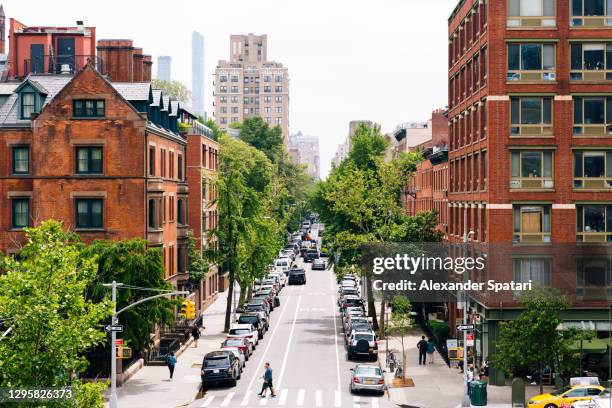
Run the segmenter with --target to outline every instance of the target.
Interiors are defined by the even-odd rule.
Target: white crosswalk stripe
[[[201,407],[209,407],[212,402],[215,398],[214,394],[205,398],[203,403],[202,403]]]
[[[372,408],[379,408],[379,403],[378,398],[372,398]]]
[[[305,395],[305,391],[304,389],[300,389],[298,392],[297,400],[296,405],[298,406],[302,406],[304,403]]]
[[[286,402],[287,398],[288,392],[287,388],[280,391],[280,396],[278,405],[280,406],[284,406]]]
[[[315,403],[317,407],[321,407],[323,405],[322,396],[322,390],[316,390],[315,397]]]
[[[235,394],[234,392],[230,392],[226,397],[221,404],[221,407],[225,407],[228,406],[232,399]]]
[[[360,408],[360,397],[358,396],[354,396],[353,399],[353,407],[356,408]]]
[[[337,407],[341,407],[341,392],[340,390],[336,390],[335,392],[334,399],[334,406]]]
[[[252,393],[250,390],[246,391],[246,392],[240,405],[243,406],[244,406],[248,405],[249,401],[249,398]]]

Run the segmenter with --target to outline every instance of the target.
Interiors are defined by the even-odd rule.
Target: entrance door
[[[75,39],[71,37],[65,37],[63,38],[58,38],[57,43],[57,63],[56,72],[58,73],[62,71],[62,66],[67,64],[72,74],[75,69]]]
[[[30,56],[29,73],[44,73],[44,44],[30,44]]]

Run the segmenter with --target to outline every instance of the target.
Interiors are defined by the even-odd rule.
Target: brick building
[[[449,240],[471,242],[478,251],[486,242],[489,259],[495,259],[499,274],[559,287],[566,283],[557,279],[571,268],[570,301],[574,307],[563,316],[568,326],[586,324],[599,332],[608,331],[607,310],[598,299],[583,297],[585,282],[598,282],[600,291],[609,285],[610,262],[608,258],[587,257],[568,260],[559,246],[574,248],[576,242],[612,242],[612,185],[609,181],[612,174],[612,83],[609,39],[612,33],[604,2],[549,0],[534,1],[508,0],[461,0],[448,20],[450,168],[449,203]],[[516,316],[518,303],[511,297],[507,299],[472,299],[470,314],[482,321],[479,356],[493,355],[498,321]],[[501,376],[493,370],[492,381],[501,383]]]

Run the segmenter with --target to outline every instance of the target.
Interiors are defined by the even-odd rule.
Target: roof
[[[170,102],[170,97],[168,96],[163,96],[163,109],[161,110],[167,111],[171,111]]]
[[[198,116],[197,112],[190,106],[185,103],[181,102],[181,103],[180,107],[182,111],[184,111],[189,114],[195,118],[199,117]]]
[[[160,106],[160,102],[162,95],[162,90],[158,89],[154,89],[152,90],[153,96],[153,104],[152,102],[151,106]]]
[[[0,95],[9,95],[13,93],[16,88],[21,84],[18,83],[0,83]]]
[[[133,83],[123,82],[111,82],[112,86],[127,100],[132,101],[148,101],[150,96],[151,90],[151,83],[147,82],[137,82]]]

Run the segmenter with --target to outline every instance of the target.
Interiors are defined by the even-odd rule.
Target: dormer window
[[[36,94],[32,92],[21,92],[21,118],[28,120],[31,118],[32,114],[37,113],[36,104]]]

